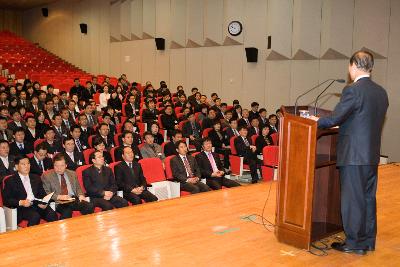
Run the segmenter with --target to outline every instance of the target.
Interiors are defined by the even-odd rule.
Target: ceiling
[[[35,7],[44,5],[52,3],[58,1],[56,0],[16,0],[12,1],[8,0],[0,0],[0,8],[7,8],[23,10],[30,9]]]

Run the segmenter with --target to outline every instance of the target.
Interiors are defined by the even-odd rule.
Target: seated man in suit
[[[68,137],[63,140],[64,153],[63,151],[62,153],[66,161],[67,165],[67,169],[75,171],[78,167],[84,165],[84,158],[82,153],[75,150],[75,142],[73,138],[72,137]]]
[[[33,146],[26,143],[25,140],[25,132],[23,128],[21,127],[19,128],[17,128],[14,132],[14,143],[13,141],[10,145],[10,154],[15,156],[19,155],[23,155],[24,156],[28,154],[33,152],[32,150]]]
[[[143,158],[160,158],[163,162],[165,158],[164,152],[163,154],[162,150],[162,147],[158,144],[154,143],[154,137],[152,133],[148,131],[146,131],[143,136],[145,143],[140,149],[140,152]]]
[[[30,174],[34,174],[40,176],[46,171],[53,168],[52,160],[51,159],[47,157],[47,151],[46,144],[42,143],[39,143],[34,150],[34,155],[30,160]]]
[[[128,99],[128,103],[125,106],[125,114],[127,117],[131,117],[133,115],[138,115],[139,108],[136,104],[136,96],[134,95],[130,95]]]
[[[106,123],[102,123],[99,125],[97,137],[98,136],[102,138],[103,138],[107,150],[110,150],[114,145],[113,137],[110,133],[109,125]]]
[[[123,148],[122,160],[119,164],[115,166],[115,176],[119,189],[123,190],[123,197],[134,205],[141,204],[142,199],[146,202],[151,202],[159,200],[157,197],[147,190],[147,183],[142,170],[141,165],[134,160],[134,153],[131,147],[127,146]]]
[[[252,102],[251,105],[251,110],[249,112],[249,118],[250,122],[251,122],[253,118],[257,118],[258,119],[260,115],[259,114],[259,104],[256,102]]]
[[[27,129],[25,129],[25,141],[31,146],[31,150],[33,150],[34,146],[34,142],[38,139],[39,139],[43,138],[43,134],[36,126],[36,121],[34,117],[32,116],[28,116],[26,119]]]
[[[189,144],[191,144],[195,146],[196,147],[196,151],[201,151],[201,136],[202,132],[200,124],[197,122],[193,113],[189,113],[188,116],[188,120],[187,122],[183,124],[182,131],[183,135],[185,138],[189,138]]]
[[[202,141],[202,145],[203,151],[195,157],[201,172],[201,177],[206,179],[207,185],[214,190],[222,189],[222,186],[229,187],[233,187],[240,186],[240,184],[232,180],[225,178],[225,173],[221,162],[219,157],[217,153],[212,152],[212,143],[210,138],[204,138]]]
[[[230,139],[235,136],[239,136],[239,131],[238,133],[237,126],[238,128],[237,120],[232,118],[229,122],[230,126],[225,131],[225,141],[226,141],[225,145],[228,146],[230,145]]]
[[[277,133],[279,130],[277,124],[278,120],[277,115],[273,114],[270,114],[268,120],[269,120],[270,134]]]
[[[192,156],[187,154],[188,151],[186,143],[183,141],[178,141],[176,144],[176,148],[178,155],[172,158],[170,163],[173,176],[174,179],[180,182],[180,186],[181,190],[190,192],[192,194],[203,192],[210,191],[210,188],[205,184],[200,181],[201,173],[196,161]]]
[[[17,109],[11,111],[11,115],[12,121],[8,124],[8,128],[13,131],[21,127],[25,130],[27,128],[26,124],[23,120],[20,113]]]
[[[56,205],[56,211],[61,214],[61,219],[72,218],[72,211],[79,211],[82,215],[94,213],[94,207],[92,203],[86,201],[85,196],[79,183],[75,172],[66,169],[67,165],[64,157],[62,154],[58,154],[53,158],[54,170],[45,173],[42,177],[43,186],[46,192],[49,193],[54,192],[52,199],[55,201],[66,201],[75,198],[75,200],[71,202],[59,204]]]
[[[202,122],[202,130],[206,129],[207,128],[212,128],[214,124],[217,120],[216,118],[216,114],[217,114],[215,109],[214,108],[210,108],[208,111],[208,115],[207,116]]]
[[[251,119],[251,127],[248,128],[248,137],[251,138],[251,136],[255,135],[259,135],[260,133],[259,123],[259,119],[256,117],[255,117]]]
[[[248,109],[243,109],[242,114],[242,118],[238,120],[238,127],[245,126],[247,128],[251,126],[249,118],[249,113]]]
[[[172,135],[172,140],[164,145],[164,153],[166,157],[173,155],[178,155],[178,153],[176,149],[176,143],[181,140],[182,140],[182,133],[180,130],[176,130]]]
[[[75,148],[78,152],[82,152],[89,147],[88,143],[83,139],[81,137],[81,129],[79,125],[72,125],[70,129],[70,134],[71,136],[74,140],[75,144]]]
[[[92,106],[90,104],[86,104],[84,110],[84,114],[86,115],[87,119],[87,127],[91,127],[92,129],[96,124],[97,126],[97,118],[93,115],[92,111],[93,112]]]
[[[251,139],[247,138],[248,132],[247,127],[243,125],[239,127],[239,132],[240,136],[236,138],[234,144],[237,151],[238,155],[244,157],[244,163],[249,165],[251,173],[252,181],[252,183],[257,183],[259,179],[259,176],[257,171],[258,167],[257,160],[258,162],[256,151],[256,146],[252,145]]]
[[[269,123],[267,116],[267,110],[265,108],[261,108],[259,111],[259,127],[260,129],[264,127],[262,126],[266,126],[270,124]]]
[[[80,114],[78,117],[78,125],[80,126],[81,130],[81,135],[80,137],[82,141],[86,144],[88,144],[88,140],[89,136],[94,135],[95,133],[93,129],[94,128],[88,127],[88,123],[87,116],[84,114]]]
[[[91,202],[95,207],[99,207],[103,210],[109,210],[115,208],[120,208],[128,206],[128,202],[124,199],[118,196],[117,195],[117,185],[113,174],[111,168],[104,166],[104,159],[103,154],[97,151],[90,155],[90,161],[93,165],[87,169],[83,171],[83,181],[87,194],[91,198]]]
[[[0,140],[5,140],[11,142],[13,138],[13,131],[9,129],[8,130],[7,118],[3,116],[0,116]]]
[[[63,148],[61,143],[56,142],[55,137],[55,133],[53,128],[51,127],[47,127],[44,133],[44,138],[47,139],[43,142],[46,146],[47,153],[50,158],[51,158],[57,153],[59,153],[63,151]]]
[[[145,109],[143,109],[142,116],[142,122],[147,123],[149,126],[149,123],[153,122],[157,122],[158,114],[158,110],[156,109],[156,105],[154,102],[154,100],[153,100],[146,101],[146,103],[147,108]]]
[[[25,156],[17,156],[15,159],[15,165],[17,173],[5,180],[5,184],[3,192],[3,200],[4,206],[17,209],[17,222],[19,223],[23,220],[28,220],[28,226],[31,226],[39,224],[41,218],[49,222],[58,220],[57,215],[48,205],[36,204],[32,202],[35,198],[41,199],[46,196],[46,194],[40,177],[29,173],[30,171],[30,165],[29,158]]]
[[[69,132],[67,128],[62,123],[62,118],[60,114],[58,113],[56,113],[53,118],[53,127],[55,134],[55,138],[56,142],[61,143],[62,143],[64,138],[68,136]]]
[[[121,161],[123,160],[122,156],[124,147],[128,146],[132,148],[135,154],[135,159],[138,160],[142,158],[142,156],[137,145],[134,142],[134,140],[133,135],[135,134],[129,131],[124,131],[121,135],[122,140],[121,146],[117,147],[114,151],[115,161]]]
[[[3,178],[7,176],[15,173],[14,166],[15,168],[14,161],[14,157],[13,155],[9,155],[9,145],[8,141],[4,140],[0,140],[0,182],[1,182]]]

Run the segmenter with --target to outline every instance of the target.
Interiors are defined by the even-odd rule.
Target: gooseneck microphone
[[[317,116],[317,104],[319,99],[324,92],[335,82],[341,83],[345,83],[345,80],[343,79],[337,79],[332,81],[331,82],[331,83],[316,97],[314,107],[314,116]]]

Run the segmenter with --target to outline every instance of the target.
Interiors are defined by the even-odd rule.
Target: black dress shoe
[[[251,183],[254,184],[258,182],[258,180],[252,180]]]
[[[341,252],[349,253],[353,253],[359,255],[365,255],[367,251],[367,249],[356,249],[348,247],[345,243],[343,243],[335,242],[331,244],[332,249],[334,249]]]
[[[367,251],[375,251],[375,247],[369,246],[367,247]]]

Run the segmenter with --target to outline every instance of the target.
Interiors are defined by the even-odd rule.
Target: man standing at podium
[[[341,212],[343,225],[346,236],[345,243],[333,243],[332,248],[339,251],[364,255],[368,251],[374,251],[377,231],[376,208],[377,169],[380,157],[381,133],[388,104],[388,97],[386,91],[379,85],[372,81],[370,77],[374,63],[373,55],[365,51],[358,51],[350,58],[349,73],[353,82],[344,88],[339,102],[330,116],[318,119],[318,128],[327,128],[339,126],[339,133],[337,145],[337,164],[339,171],[341,186]]]

